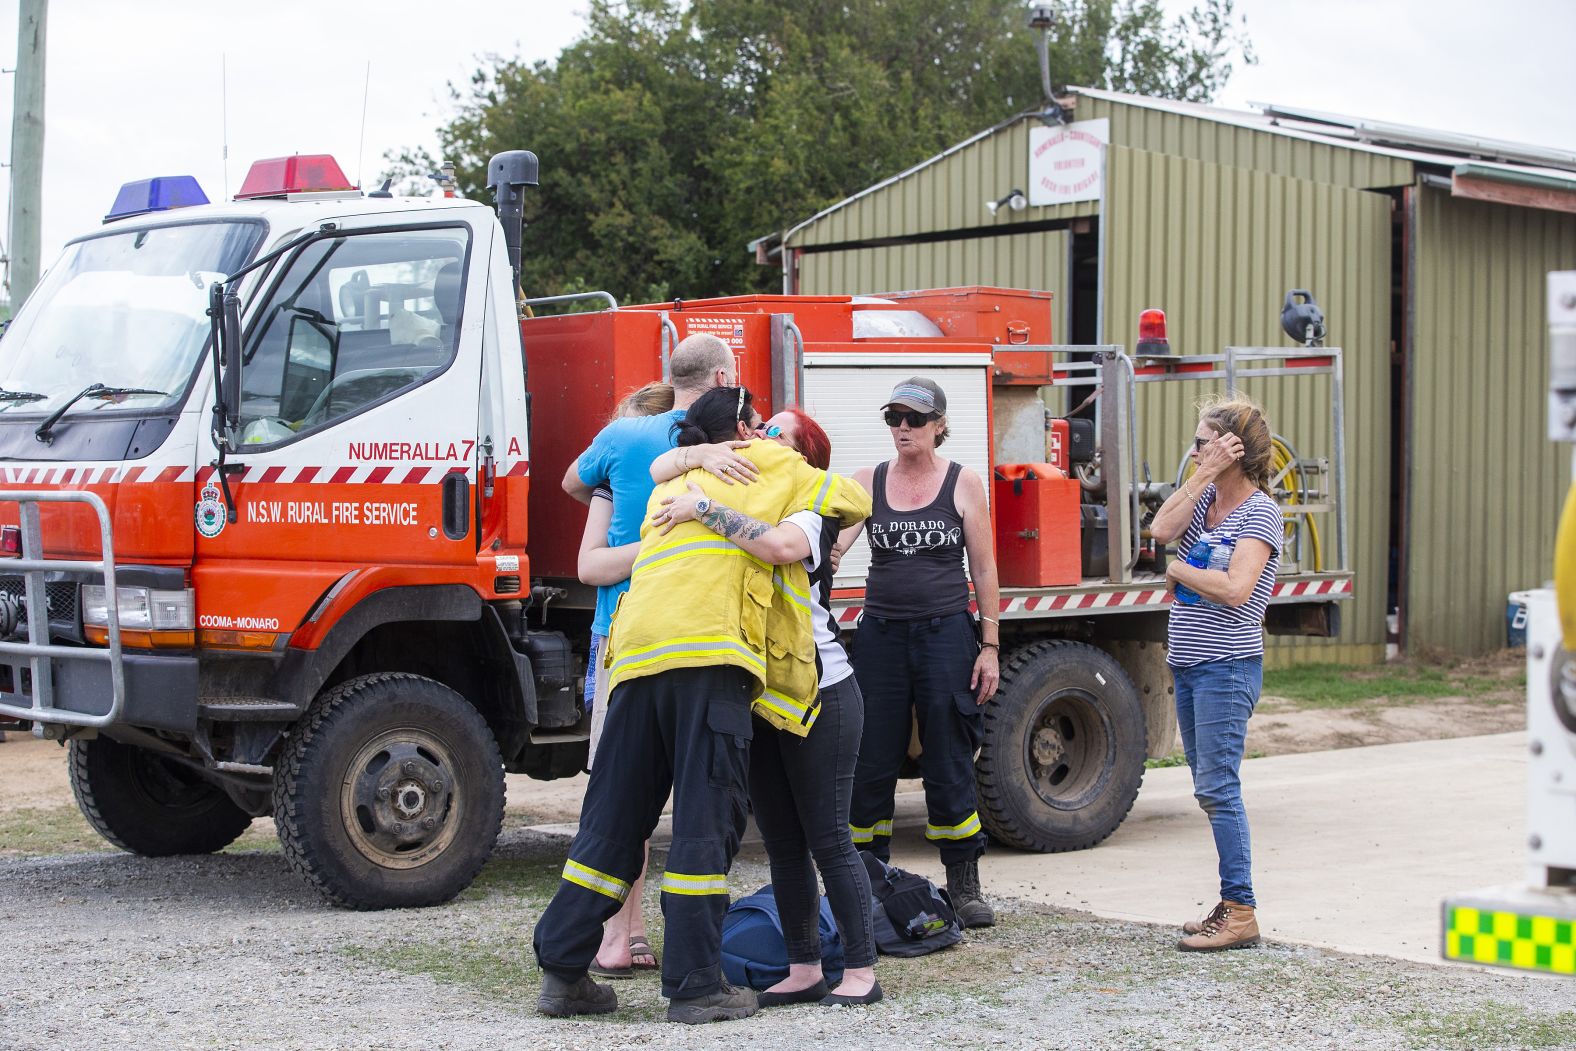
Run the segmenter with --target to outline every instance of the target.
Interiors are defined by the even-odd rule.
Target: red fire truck
[[[1003,679],[978,762],[982,821],[1006,845],[1045,852],[1091,846],[1111,833],[1133,805],[1146,756],[1170,753],[1176,733],[1164,665],[1164,556],[1142,524],[1171,484],[1138,479],[1138,388],[1177,380],[1225,387],[1247,377],[1326,376],[1336,439],[1341,433],[1338,349],[1230,349],[1220,356],[1170,356],[1158,341],[1139,350],[1054,344],[1048,293],[972,287],[863,297],[750,296],[620,308],[609,295],[520,300],[521,200],[537,178],[537,158],[521,150],[494,157],[488,170],[499,210],[454,197],[404,198],[352,189],[332,158],[299,156],[257,163],[234,201],[209,205],[191,182],[129,183],[102,229],[70,243],[8,328],[0,361],[0,600],[0,724],[66,743],[75,797],[90,823],[113,844],[144,856],[213,852],[271,813],[290,864],[332,902],[361,909],[441,903],[465,888],[490,854],[502,822],[505,771],[554,780],[583,770],[588,726],[580,695],[593,593],[573,579],[583,512],[555,484],[627,389],[662,377],[673,346],[690,332],[714,332],[735,348],[741,377],[765,406],[805,406],[832,434],[835,469],[847,472],[892,455],[877,409],[895,379],[922,372],[947,389],[954,436],[947,453],[991,479],[1002,581]],[[1342,526],[1340,441],[1312,459],[1287,453],[1276,484],[1289,516],[1286,568],[1276,585],[1271,629],[1329,634],[1352,587]],[[867,555],[861,543],[842,562],[835,599],[846,625],[857,619]],[[1306,555],[1315,515],[1336,528],[1328,566]],[[1092,394],[1082,415],[1047,411],[1061,387]],[[598,310],[522,318],[577,297]]]

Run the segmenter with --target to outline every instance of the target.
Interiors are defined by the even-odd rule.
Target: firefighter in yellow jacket
[[[558,891],[536,927],[534,945],[544,975],[538,1010],[556,1016],[610,1012],[618,1006],[614,991],[586,975],[599,943],[602,922],[618,910],[642,864],[642,846],[673,792],[673,836],[662,884],[665,937],[662,994],[670,999],[669,1020],[694,1023],[747,1017],[757,1008],[754,991],[733,989],[721,978],[721,924],[728,902],[726,876],[745,824],[752,704],[768,721],[790,730],[813,719],[816,685],[814,645],[809,618],[769,618],[774,601],[809,591],[802,564],[772,568],[705,527],[690,521],[663,535],[647,522],[629,590],[615,615],[607,648],[611,689],[608,720]],[[763,441],[742,451],[760,471],[757,483],[731,491],[729,500],[745,515],[771,523],[805,508],[854,524],[870,512],[870,496],[856,483],[811,467],[794,451]],[[751,438],[759,418],[744,387],[722,387],[698,398],[679,426],[678,446]],[[651,507],[691,480],[718,496],[722,484],[699,471],[655,489]]]

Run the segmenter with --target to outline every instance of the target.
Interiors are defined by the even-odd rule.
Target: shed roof
[[[1068,93],[1133,107],[1161,111],[1402,160],[1456,174],[1576,193],[1576,152],[1265,103],[1252,103],[1259,111],[1236,110],[1208,104],[1160,98],[1094,88],[1070,87]],[[785,243],[797,233],[853,203],[887,189],[1020,122],[1039,118],[1038,110],[1019,113],[830,206],[785,231],[780,238],[770,234],[750,244],[753,252],[762,242]]]

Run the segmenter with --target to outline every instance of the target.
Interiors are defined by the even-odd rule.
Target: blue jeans
[[[1176,706],[1185,755],[1192,775],[1195,797],[1210,819],[1218,856],[1222,900],[1256,907],[1252,886],[1250,834],[1241,792],[1240,769],[1244,754],[1247,724],[1259,697],[1262,681],[1262,657],[1207,662],[1189,667],[1173,667]]]

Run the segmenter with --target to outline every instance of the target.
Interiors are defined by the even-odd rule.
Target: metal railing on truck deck
[[[22,550],[20,559],[0,561],[0,572],[22,575],[27,642],[0,640],[0,668],[13,672],[9,688],[0,689],[0,718],[91,727],[105,727],[120,720],[126,697],[111,524],[106,505],[97,494],[86,492],[0,491],[0,504],[18,504]],[[56,645],[51,643],[46,575],[63,572],[102,574],[107,600],[108,648]],[[98,519],[102,560],[44,559],[39,503],[77,503],[89,505]],[[111,692],[109,711],[102,713],[83,712],[57,707],[54,702],[53,660],[108,661]],[[29,683],[16,674],[8,657],[26,657]],[[30,696],[29,704],[14,703],[13,699]]]
[[[1096,387],[1101,395],[1092,399],[1105,484],[1111,583],[1133,584],[1140,543],[1141,515],[1138,483],[1141,431],[1136,392],[1141,384],[1224,381],[1227,390],[1235,390],[1240,379],[1329,378],[1329,423],[1331,428],[1333,493],[1319,503],[1299,502],[1294,510],[1282,509],[1283,515],[1294,518],[1323,513],[1333,515],[1336,536],[1334,568],[1323,573],[1350,573],[1344,398],[1343,352],[1338,347],[1227,347],[1221,355],[1129,354],[1119,345],[1023,345],[994,347],[1000,373],[1002,358],[1044,355],[1047,361],[1038,385],[1049,387]],[[1109,449],[1124,450],[1127,455],[1108,455]]]

